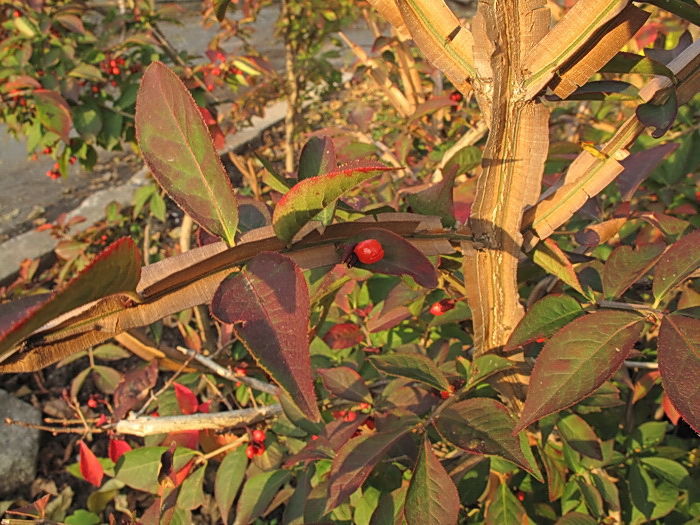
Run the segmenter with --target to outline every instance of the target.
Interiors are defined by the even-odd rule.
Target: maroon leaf
[[[233,245],[238,222],[238,214],[235,193],[217,153],[202,115],[192,97],[180,80],[168,67],[159,62],[153,62],[145,72],[138,94],[135,120],[137,139],[146,163],[159,183],[176,203],[204,228],[224,239],[229,245]]]
[[[624,170],[617,176],[616,181],[622,196],[622,200],[626,201],[630,200],[640,185],[654,170],[660,163],[665,158],[672,153],[679,147],[679,143],[671,142],[633,153],[619,163],[624,166]]]
[[[420,525],[433,524],[448,525],[457,523],[460,504],[459,494],[452,480],[436,456],[429,439],[424,439],[408,488],[404,508],[404,514],[408,525]]]
[[[513,349],[533,341],[549,337],[570,322],[584,314],[584,310],[574,298],[564,294],[553,294],[544,297],[532,305],[523,318],[512,333],[506,346],[506,350]]]
[[[104,471],[102,466],[97,458],[94,454],[83,441],[79,441],[79,465],[81,474],[85,480],[98,487],[100,486],[104,475]]]
[[[196,396],[190,389],[185,386],[178,383],[173,384],[177,401],[182,413],[186,415],[192,414],[197,412],[199,404]]]
[[[665,316],[662,321],[658,341],[658,360],[664,389],[673,405],[685,420],[696,432],[700,433],[700,405],[698,401],[700,397],[700,320],[679,315]]]
[[[364,335],[359,326],[353,323],[341,323],[339,324],[334,324],[322,338],[325,343],[333,350],[339,350],[352,347],[364,340]]]
[[[27,299],[22,301],[19,308],[4,305],[2,310],[12,312],[9,320],[0,322],[0,363],[17,351],[14,346],[49,321],[73,309],[98,299],[115,294],[134,291],[140,278],[140,254],[134,242],[129,238],[122,238],[112,244],[96,257],[88,267],[66,285],[64,289],[50,296],[42,295],[35,299]]]
[[[438,284],[436,269],[423,253],[402,237],[392,232],[379,228],[369,228],[348,240],[348,245],[353,246],[361,241],[368,239],[375,239],[380,242],[384,251],[384,257],[377,262],[370,264],[357,263],[357,267],[389,275],[409,275],[420,285],[426,288],[435,288]]]
[[[506,407],[497,401],[489,398],[472,398],[454,404],[445,409],[438,417],[436,427],[443,438],[457,446],[473,454],[498,456],[533,474],[536,478],[541,479],[541,475],[535,463],[526,456],[523,445],[527,446],[527,440],[514,435],[515,422]]]
[[[611,253],[605,264],[603,275],[603,288],[606,299],[612,299],[621,296],[628,288],[642,277],[651,269],[666,248],[663,243],[641,245],[635,249],[630,246],[619,246]]]
[[[617,371],[640,336],[644,323],[643,317],[635,313],[622,311],[599,311],[575,320],[554,335],[546,344],[537,359],[531,376],[527,398],[519,422],[514,431],[518,432],[533,422],[545,416],[572,405],[591,394]]]
[[[675,89],[671,88],[668,92],[666,100],[659,104],[655,104],[650,102],[639,105],[636,110],[637,117],[642,124],[648,127],[653,127],[652,137],[659,139],[670,129],[676,118],[678,109],[678,104]]]
[[[59,135],[64,142],[68,143],[70,139],[69,134],[72,122],[68,104],[62,96],[54,91],[41,89],[33,90],[33,95],[36,102],[38,118],[41,123],[46,129]]]
[[[348,367],[338,367],[326,369],[318,369],[317,372],[321,377],[324,387],[333,394],[344,399],[357,402],[372,403],[372,398],[368,388],[360,375],[354,370]]]
[[[700,251],[697,246],[700,246],[700,230],[697,230],[684,237],[674,244],[664,253],[659,262],[656,269],[653,284],[653,292],[655,299],[654,307],[658,306],[667,293],[697,269],[700,265]]]
[[[373,469],[395,443],[410,431],[410,427],[384,432],[360,436],[349,441],[339,452],[332,465],[329,477],[329,498],[326,505],[326,513],[330,511],[342,503],[362,485]]]
[[[148,394],[151,388],[155,386],[158,375],[158,364],[155,359],[147,366],[137,368],[126,373],[115,390],[114,395],[114,416],[116,420],[122,419],[126,414],[140,403]]]
[[[301,269],[289,258],[278,253],[264,252],[254,257],[241,272],[221,284],[215,294],[211,306],[212,314],[223,323],[233,324],[233,329],[251,354],[258,362],[294,401],[305,416],[314,421],[320,421],[313,385],[308,338],[309,313],[310,303],[307,285]]]

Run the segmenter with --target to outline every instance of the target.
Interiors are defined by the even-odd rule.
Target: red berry
[[[117,82],[113,80],[112,82],[111,80],[111,84],[114,88],[115,87],[117,86]]]
[[[380,242],[375,239],[367,239],[357,244],[354,249],[354,253],[358,257],[359,261],[365,264],[373,264],[383,259],[384,255],[384,251]]]
[[[27,103],[25,98],[20,98],[19,101],[19,105],[25,107]]]
[[[254,442],[259,443],[263,443],[265,440],[266,435],[264,431],[255,429],[252,433],[252,438]]]
[[[70,165],[71,164],[75,164],[75,163],[77,160],[75,156],[71,156],[69,160]]]
[[[458,102],[462,101],[463,97],[461,93],[459,92],[454,92],[449,96],[450,100],[454,102]]]
[[[213,67],[211,71],[214,76],[218,76],[222,73],[221,72],[220,68],[217,67]]]
[[[210,91],[210,92],[214,90],[214,85],[209,84],[208,86],[207,84],[207,90]]]
[[[516,494],[517,499],[522,502],[523,501],[525,500],[525,493],[521,491],[517,491]]]
[[[16,19],[17,18],[21,17],[21,12],[19,10],[15,10],[13,11],[13,15]]]
[[[110,60],[109,63],[109,65],[113,68],[117,66],[117,61],[115,60]]]
[[[370,409],[370,405],[369,403],[361,402],[359,405],[359,409],[361,410],[365,410]]]
[[[442,315],[455,307],[456,301],[452,299],[444,299],[440,301],[433,304],[430,309],[430,313],[436,316]]]
[[[54,170],[58,170],[60,167],[59,163],[57,162],[55,162],[53,168]]]
[[[263,455],[266,449],[264,443],[262,443],[254,445],[255,454],[258,455]]]
[[[249,445],[246,450],[246,456],[250,459],[251,459],[256,455],[256,451],[254,446],[253,445]]]
[[[349,411],[344,415],[343,420],[346,422],[350,422],[354,421],[357,417],[357,414],[353,411]]]
[[[48,155],[49,154],[52,152],[52,148],[48,146],[44,148],[43,153]]]
[[[87,406],[94,409],[94,407],[95,409],[98,405],[97,401],[94,398],[90,398],[87,402]]]
[[[101,89],[97,86],[92,86],[92,89],[93,93],[98,93],[100,90]]]
[[[112,67],[111,69],[111,73],[114,75],[118,75],[122,72],[121,71],[118,67]]]

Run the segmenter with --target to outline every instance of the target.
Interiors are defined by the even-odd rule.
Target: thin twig
[[[629,368],[633,368],[646,369],[655,370],[659,368],[658,363],[652,362],[634,361],[630,360],[626,360],[624,363],[625,367]]]
[[[70,434],[79,434],[83,435],[87,432],[96,433],[102,433],[106,431],[100,428],[80,426],[81,427],[53,427],[35,424],[22,421],[14,420],[10,418],[5,418],[4,422],[8,425],[15,425],[27,428],[30,428],[48,432],[55,434],[63,433]]]
[[[256,390],[273,395],[277,394],[277,388],[270,384],[244,375],[238,374],[220,365],[209,358],[184,347],[178,346],[177,349],[184,354],[210,369],[216,374],[221,377],[232,381],[242,383]]]

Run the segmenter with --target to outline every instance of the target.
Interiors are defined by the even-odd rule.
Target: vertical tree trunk
[[[469,224],[474,236],[474,244],[464,244],[463,270],[467,287],[467,298],[473,313],[475,332],[475,356],[493,352],[503,355],[503,346],[523,314],[517,286],[517,267],[522,241],[520,226],[525,206],[533,204],[539,195],[541,180],[548,149],[548,110],[536,101],[523,99],[520,95],[524,74],[520,66],[526,53],[548,30],[549,16],[544,0],[481,0],[473,26],[474,40],[485,44],[474,47],[475,63],[479,77],[475,85],[477,96],[490,128],[482,162],[483,171],[479,179]],[[520,408],[526,381],[523,368],[517,372],[501,375],[496,386],[509,398],[516,409]],[[507,355],[512,359],[523,361],[522,353]]]
[[[296,58],[296,51],[289,35],[289,29],[284,34],[285,50],[285,89],[287,97],[287,110],[285,116],[284,126],[285,136],[284,148],[285,156],[285,171],[291,173],[295,170],[296,158],[294,144],[297,132],[298,110],[300,95],[300,83],[298,77]],[[288,7],[289,0],[284,0],[282,4],[281,18],[287,19],[291,16]]]

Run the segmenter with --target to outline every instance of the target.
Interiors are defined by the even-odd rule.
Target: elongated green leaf
[[[14,353],[13,346],[49,321],[73,309],[106,296],[135,290],[140,278],[140,264],[141,258],[137,247],[131,238],[122,238],[113,243],[95,258],[92,263],[61,290],[51,295],[47,294],[34,299],[27,299],[22,302],[26,307],[18,310],[15,315],[11,316],[0,325],[0,363]],[[55,356],[53,362],[65,356]]]
[[[121,481],[134,489],[157,494],[159,490],[158,476],[161,465],[161,456],[167,451],[169,447],[145,447],[126,452],[120,458],[115,467],[115,478]],[[173,471],[177,472],[195,455],[194,451],[180,447],[176,449],[173,458]]]
[[[278,238],[288,243],[302,227],[316,216],[325,208],[351,189],[384,171],[394,170],[397,168],[387,167],[377,162],[369,161],[355,161],[326,174],[306,179],[298,183],[284,195],[275,209],[273,215],[273,228]]]
[[[177,500],[177,506],[183,509],[193,510],[204,504],[204,493],[203,489],[204,477],[206,470],[206,463],[190,474],[183,482]]]
[[[245,484],[238,502],[236,516],[234,521],[234,525],[245,525],[252,522],[263,514],[267,507],[279,490],[291,477],[290,471],[282,470],[274,470],[266,472],[262,472],[251,477]]]
[[[224,21],[227,9],[230,4],[231,0],[214,0],[214,9],[216,17],[219,22]]]
[[[515,366],[515,363],[509,359],[492,354],[484,354],[474,359],[469,368],[469,375],[467,381],[468,386],[475,386],[487,378],[497,373]]]
[[[429,439],[424,439],[407,491],[404,509],[404,514],[408,525],[448,525],[457,523],[460,502],[457,490],[452,480],[436,456]]]
[[[294,401],[307,418],[318,422],[320,418],[313,386],[308,338],[309,313],[310,303],[307,285],[301,269],[289,257],[273,252],[262,252],[254,257],[239,274],[221,283],[212,300],[211,311],[216,318],[225,323],[233,324],[233,329],[251,354],[258,362]]]
[[[654,265],[665,249],[665,245],[661,243],[638,246],[635,250],[630,246],[619,246],[611,253],[605,264],[603,272],[603,288],[606,299],[613,299],[621,295],[633,284],[646,274]]]
[[[570,512],[556,521],[555,525],[597,525],[598,521],[590,516],[589,515],[577,512]]]
[[[511,335],[506,346],[506,350],[515,348],[538,339],[549,337],[570,322],[584,314],[582,307],[573,297],[561,294],[553,294],[544,297],[532,305]]]
[[[577,275],[571,263],[562,250],[558,247],[556,243],[550,239],[545,239],[542,243],[538,244],[532,254],[533,261],[549,273],[554,275],[583,295],[585,295],[582,288]]]
[[[378,370],[392,376],[402,377],[420,382],[428,385],[441,391],[450,390],[450,385],[446,378],[434,362],[427,357],[419,354],[408,354],[402,353],[398,354],[375,356],[371,356],[370,361]]]
[[[405,485],[388,494],[384,494],[381,498],[377,507],[373,513],[370,521],[370,525],[402,525],[404,523],[403,512],[407,488]]]
[[[360,375],[354,370],[348,367],[334,367],[336,368],[318,369],[317,372],[321,377],[325,388],[330,392],[339,397],[357,402],[372,403],[372,398],[369,389]]]
[[[377,262],[370,264],[356,263],[357,267],[389,275],[407,275],[411,277],[420,285],[426,288],[435,288],[438,284],[437,272],[434,266],[424,254],[403,237],[384,229],[378,228],[367,228],[361,233],[348,239],[346,247],[351,248],[362,240],[373,239],[379,241],[383,248],[384,257]]]
[[[575,320],[554,335],[545,345],[536,362],[531,376],[528,394],[516,431],[519,431],[538,419],[572,405],[591,394],[616,372],[622,364],[641,333],[644,323],[643,317],[635,313],[619,311],[599,311]]]
[[[474,454],[498,456],[533,474],[537,479],[543,479],[535,463],[528,460],[522,450],[520,438],[514,434],[515,422],[506,407],[497,401],[489,398],[472,398],[454,404],[445,409],[438,417],[436,427],[443,438],[457,446]]]
[[[700,405],[698,401],[700,397],[700,319],[677,315],[665,316],[662,321],[658,339],[658,360],[664,389],[674,406],[684,419],[696,432],[700,433]]]
[[[700,251],[697,246],[700,246],[700,230],[696,230],[678,241],[669,248],[661,258],[656,268],[653,285],[653,292],[655,299],[654,307],[658,306],[671,289],[672,289],[692,273],[700,267]]]
[[[364,435],[352,439],[341,448],[332,465],[329,477],[329,495],[326,507],[326,513],[342,503],[362,485],[373,469],[386,454],[389,449],[403,436],[410,431],[410,427],[405,427],[386,432]]]
[[[575,480],[577,486],[583,497],[584,502],[590,513],[601,518],[603,511],[603,501],[601,496],[597,489],[583,478],[580,477]]]
[[[630,495],[633,505],[648,519],[650,519],[657,503],[656,492],[656,488],[649,474],[635,460],[630,467],[628,477],[630,489]]]
[[[629,74],[652,75],[662,75],[675,80],[675,76],[671,70],[663,64],[648,57],[628,52],[619,52],[599,71],[602,73],[614,73]]]
[[[336,170],[337,166],[335,151],[332,140],[328,137],[311,137],[301,150],[299,161],[298,176],[299,181],[325,174]]]
[[[144,160],[156,179],[174,201],[205,229],[225,240],[229,245],[233,245],[238,221],[236,197],[230,181],[217,154],[206,124],[193,98],[176,75],[162,63],[154,62],[146,70],[137,96],[135,121],[137,138]]]
[[[215,479],[214,492],[215,499],[224,523],[229,523],[228,519],[228,515],[236,495],[243,481],[247,464],[246,451],[246,446],[239,446],[236,450],[226,455],[218,468]]]
[[[700,25],[700,8],[689,1],[679,0],[648,0],[648,3],[655,5],[663,9],[665,9],[690,22],[696,25]]]
[[[562,438],[571,448],[584,455],[600,461],[603,460],[601,445],[600,440],[590,425],[582,418],[575,414],[571,413],[564,416],[557,423],[557,427]]]
[[[46,129],[55,133],[61,137],[64,142],[69,143],[69,134],[72,122],[68,104],[62,96],[54,91],[41,89],[37,89],[32,92],[36,103],[38,119]]]
[[[521,524],[527,522],[526,512],[522,505],[518,500],[510,489],[507,483],[503,482],[499,485],[486,509],[485,524],[490,525]]]

